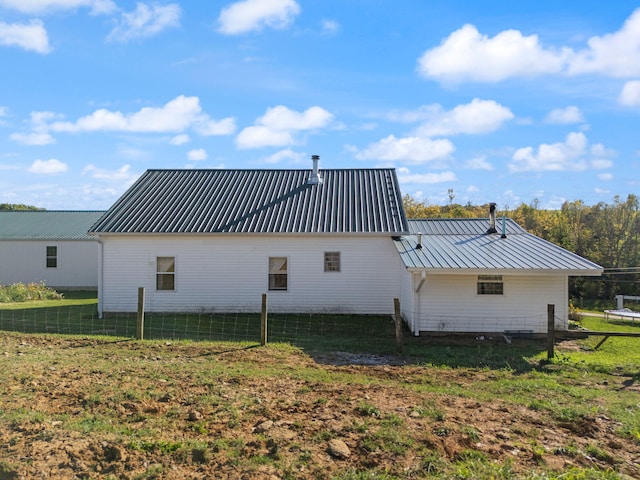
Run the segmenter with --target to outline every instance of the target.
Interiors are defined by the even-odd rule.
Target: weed
[[[369,417],[380,417],[380,410],[375,406],[368,402],[364,401],[356,408],[356,413],[362,416]]]

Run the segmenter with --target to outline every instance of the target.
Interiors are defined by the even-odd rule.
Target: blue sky
[[[590,205],[640,190],[640,4],[633,2],[568,1],[400,0],[244,0],[240,1],[0,0],[0,203],[24,203],[50,209],[106,209],[148,168],[311,168],[310,155],[321,155],[320,168],[396,167],[402,191],[430,204],[447,204],[450,188],[459,204],[497,202],[502,209],[537,200],[542,207],[558,209],[564,200],[581,200]]]

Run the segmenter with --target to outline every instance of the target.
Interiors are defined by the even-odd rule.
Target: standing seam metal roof
[[[90,228],[93,233],[382,233],[396,235],[409,232],[397,178],[394,169],[342,169],[320,170],[324,182],[316,186],[307,183],[312,170],[149,170]]]
[[[527,232],[511,219],[505,219],[505,228],[506,238],[502,238],[502,218],[496,222],[497,234],[485,234],[490,225],[488,219],[432,219],[427,220],[409,220],[408,224],[411,235],[402,237],[394,242],[406,268],[433,271],[493,271],[506,270],[569,272],[574,275],[599,275],[603,271],[600,266],[563,248]],[[418,238],[417,233],[422,233],[421,249],[416,248]]]
[[[95,237],[88,235],[89,228],[103,215],[105,211],[64,211],[28,210],[26,211],[6,211],[0,212],[0,240],[95,240]]]

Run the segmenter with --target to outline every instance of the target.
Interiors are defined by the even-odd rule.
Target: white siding
[[[418,326],[415,322],[415,307],[416,299],[414,289],[413,274],[405,269],[404,266],[401,266],[400,279],[400,299],[401,313],[403,318],[408,325],[410,330],[415,334]]]
[[[45,241],[25,240],[23,241],[0,241],[0,284],[43,282],[48,286],[62,288],[67,287],[96,289],[98,282],[98,241]],[[57,246],[57,268],[46,268],[46,246]]]
[[[183,235],[134,236],[103,236],[103,283],[101,303],[103,312],[136,311],[138,287],[146,287],[145,309],[149,311],[217,311],[228,312],[260,310],[262,293],[268,293],[269,312],[323,312],[393,314],[393,298],[399,296],[400,259],[390,237],[321,235],[279,236],[220,235],[212,236]],[[157,256],[171,256],[176,258],[176,291],[155,291],[155,260]],[[288,257],[288,291],[268,291],[268,257]],[[324,272],[324,251],[341,251],[341,272]]]
[[[567,328],[568,292],[568,278],[562,275],[548,276],[503,276],[504,295],[477,295],[477,275],[454,275],[438,274],[427,276],[420,300],[419,322],[421,331],[462,332],[502,332],[506,330],[526,330],[535,333],[547,333],[547,304],[555,304],[556,328],[563,329]]]

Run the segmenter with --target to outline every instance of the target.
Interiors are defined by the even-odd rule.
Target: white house
[[[270,312],[392,314],[396,297],[401,299],[402,315],[414,334],[425,332],[547,332],[547,304],[555,304],[558,329],[567,327],[568,277],[572,275],[601,275],[601,267],[527,232],[509,219],[497,230],[494,207],[490,219],[406,220],[395,170],[391,169],[337,169],[318,171],[316,156],[313,170],[148,170],[90,229],[99,241],[99,313],[136,311],[138,287],[146,287],[145,309],[156,312],[189,311],[249,312],[260,310],[262,293],[268,293]]]
[[[318,171],[316,157],[313,170],[149,170],[117,201],[90,230],[100,241],[99,313],[136,311],[138,287],[145,287],[145,308],[149,311],[194,311],[247,312],[260,310],[262,293],[269,293],[269,310],[273,312],[329,312],[371,314],[393,313],[393,299],[400,295],[399,257],[391,238],[409,233],[394,169],[338,169]]]
[[[0,211],[0,284],[43,282],[48,286],[60,289],[98,289],[98,243],[95,237],[88,235],[88,230],[104,212],[94,211]]]
[[[528,233],[510,219],[502,219],[496,227],[494,207],[488,219],[451,219],[409,220],[410,235],[403,236],[394,242],[401,259],[401,302],[402,314],[413,333],[417,335],[423,332],[460,332],[471,333],[516,332],[547,333],[547,304],[555,305],[556,329],[568,329],[568,276],[596,276],[602,273],[601,267],[554,244]]]

